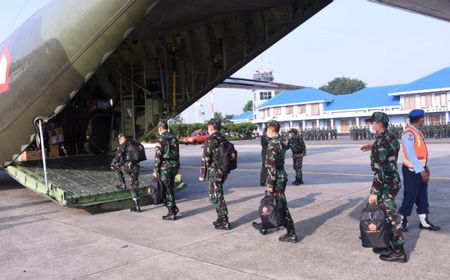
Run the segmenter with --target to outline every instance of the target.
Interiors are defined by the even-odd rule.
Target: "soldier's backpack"
[[[219,169],[227,173],[229,173],[233,170],[237,168],[237,152],[233,144],[227,140],[225,138],[222,142],[221,140],[219,144],[219,150],[218,148],[219,153],[217,165]]]
[[[155,204],[153,205],[162,204],[164,201],[165,195],[163,187],[161,181],[153,177],[152,178],[148,187],[148,194],[149,204]]]
[[[360,218],[360,229],[362,245],[364,247],[380,248],[384,248],[389,247],[390,237],[391,234],[390,229],[390,225],[387,221],[386,215],[384,211],[381,207],[377,205],[367,204],[367,206],[362,210]]]
[[[128,143],[126,154],[128,162],[129,161],[136,161],[138,162],[147,160],[144,146],[140,143],[136,141],[133,140]]]
[[[286,222],[284,213],[285,209],[285,205],[282,202],[279,196],[276,196],[266,192],[265,196],[261,200],[260,205],[258,210],[261,220],[261,228],[264,229],[278,228],[284,226],[286,226]]]

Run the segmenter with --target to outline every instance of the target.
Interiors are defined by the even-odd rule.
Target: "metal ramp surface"
[[[131,195],[129,190],[117,190],[115,186],[119,183],[110,167],[112,156],[104,155],[84,155],[82,156],[74,156],[47,160],[47,170],[49,186],[48,192],[46,191],[42,161],[37,161],[19,162],[7,167],[7,172],[17,181],[32,190],[45,195],[57,202],[68,207],[87,207],[110,203],[126,202],[129,206]],[[141,196],[145,196],[147,190],[143,186],[149,184],[151,177],[151,169],[147,168],[141,166],[141,171],[139,179]],[[130,181],[126,178],[127,187]]]

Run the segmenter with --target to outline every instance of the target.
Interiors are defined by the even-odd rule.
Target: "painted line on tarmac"
[[[364,177],[373,177],[373,174],[352,173],[347,173],[327,172],[306,171],[303,171],[304,174],[319,175],[340,176]],[[247,172],[260,172],[260,169],[246,169],[238,168],[234,170],[236,171]],[[450,182],[450,177],[433,177],[433,176],[429,178],[431,179],[440,180],[449,180]],[[182,168],[195,169],[200,169],[200,166],[182,166]],[[293,175],[293,172],[289,172],[287,173],[292,173]]]

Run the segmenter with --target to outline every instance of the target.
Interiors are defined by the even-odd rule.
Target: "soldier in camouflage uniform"
[[[176,215],[179,211],[175,203],[174,188],[174,181],[175,177],[178,173],[180,167],[179,152],[179,143],[175,136],[169,131],[167,122],[161,121],[158,126],[158,131],[160,135],[156,140],[155,157],[153,176],[154,178],[158,178],[161,182],[163,186],[165,194],[165,205],[168,209],[168,214],[162,217],[163,220],[176,220]]]
[[[219,160],[219,147],[220,143],[226,140],[219,130],[220,128],[220,120],[212,119],[207,123],[209,136],[204,145],[203,154],[201,164],[201,168],[199,180],[204,181],[207,175],[208,177],[209,198],[216,210],[218,218],[213,223],[216,229],[225,229],[227,230],[231,229],[228,217],[228,211],[224,197],[223,185],[229,174],[225,171],[220,169],[217,163]]]
[[[401,183],[397,165],[398,154],[400,149],[400,145],[397,139],[388,129],[389,118],[385,113],[379,112],[375,112],[367,121],[371,122],[373,129],[376,133],[375,143],[366,145],[361,148],[362,152],[371,150],[371,166],[374,173],[373,182],[370,190],[369,203],[373,204],[377,204],[384,209],[391,226],[391,243],[392,247],[388,248],[373,248],[374,253],[380,254],[380,259],[384,261],[407,263],[407,258],[403,247],[404,241],[401,226],[401,219],[397,212],[395,198],[400,189]]]
[[[292,135],[288,143],[287,149],[291,149],[292,153],[293,161],[293,165],[296,175],[295,181],[292,182],[292,184],[297,185],[303,184],[302,168],[303,164],[303,158],[306,154],[306,148],[305,144],[303,140],[299,135],[298,131],[296,129],[292,129],[291,131],[291,135]]]
[[[263,133],[261,137],[261,148],[262,146],[261,155],[262,165],[260,175],[260,186],[265,186],[265,184],[267,176],[267,170],[265,167],[265,159],[267,152],[267,147],[269,139],[267,136],[267,128],[264,128]]]
[[[132,197],[133,202],[133,206],[129,211],[136,212],[141,212],[140,206],[139,191],[139,180],[138,182],[140,167],[139,162],[127,159],[127,151],[129,143],[128,137],[120,133],[118,137],[119,143],[115,155],[111,164],[111,168],[119,179],[121,184],[115,188],[123,190],[126,189],[126,185],[124,175],[124,173],[127,174],[130,180],[130,189]]]
[[[266,191],[275,196],[279,197],[283,205],[285,216],[285,221],[287,233],[279,238],[280,241],[285,242],[291,242],[296,243],[298,240],[295,231],[294,223],[287,206],[287,201],[285,193],[286,184],[288,180],[286,171],[284,169],[284,162],[286,149],[283,144],[279,135],[280,124],[277,121],[273,120],[268,122],[267,126],[268,128],[267,132],[270,139],[267,150],[266,165],[268,174],[267,179],[267,186]],[[267,234],[266,230],[261,229],[261,223],[253,222],[252,224],[255,229],[259,230],[262,235]]]

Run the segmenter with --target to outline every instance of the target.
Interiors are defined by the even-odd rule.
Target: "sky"
[[[373,3],[363,0],[335,0],[335,1],[234,74],[233,77],[252,78],[253,72],[260,67],[273,69],[276,82],[287,83],[305,86],[320,87],[336,77],[344,76],[363,80],[369,86],[374,86],[407,83],[439,70],[450,65],[450,23],[436,19]],[[246,102],[251,99],[251,92],[244,90],[215,89],[213,99],[209,94],[198,101],[202,106],[194,105],[180,115],[190,123],[200,119],[196,116],[199,107],[205,112],[204,121],[211,116],[211,100],[214,100],[214,109],[225,114],[240,114]],[[36,11],[50,0],[0,0],[0,41],[6,40],[7,36]]]

